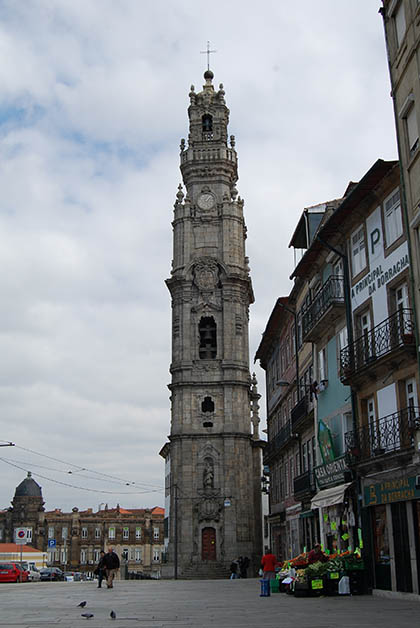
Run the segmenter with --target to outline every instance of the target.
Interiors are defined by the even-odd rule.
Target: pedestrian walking
[[[233,560],[230,566],[230,570],[231,574],[230,575],[230,579],[238,579],[239,577],[239,572],[238,574],[239,568],[239,564],[238,559],[234,559],[236,560]]]
[[[262,558],[261,564],[263,571],[263,578],[269,580],[275,578],[275,567],[277,560],[275,555],[271,551],[271,549],[267,548],[266,552]]]
[[[98,588],[101,588],[102,582],[106,575],[106,569],[104,563],[105,552],[101,550],[99,561],[97,566],[94,572],[98,577]]]
[[[120,566],[120,561],[118,555],[114,552],[112,547],[108,547],[108,552],[104,555],[103,562],[106,572],[107,584],[107,588],[113,588],[113,581]]]

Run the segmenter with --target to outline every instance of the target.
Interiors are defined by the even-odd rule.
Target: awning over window
[[[312,510],[308,510],[308,511],[301,512],[299,516],[300,516],[301,519],[310,517],[314,517],[314,512]]]
[[[322,508],[338,504],[343,502],[344,496],[346,489],[353,483],[349,482],[327,489],[321,490],[312,498],[311,503],[311,509]]]

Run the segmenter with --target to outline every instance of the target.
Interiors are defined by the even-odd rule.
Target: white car
[[[40,574],[36,567],[34,567],[30,566],[28,570],[28,580],[31,581],[39,581],[40,579]]]

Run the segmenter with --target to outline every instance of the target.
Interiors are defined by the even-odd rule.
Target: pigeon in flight
[[[83,613],[85,614],[81,614],[81,616],[87,619],[93,618],[94,616],[93,614],[89,613]]]
[[[116,618],[116,614],[112,609],[110,615],[111,619],[115,620]]]
[[[83,601],[79,603],[78,606],[79,607],[83,608],[85,607],[87,603],[86,601]]]

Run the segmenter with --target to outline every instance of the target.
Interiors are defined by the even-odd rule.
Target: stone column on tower
[[[179,577],[223,577],[233,558],[247,555],[255,568],[259,563],[261,551],[261,442],[258,435],[258,414],[256,381],[251,382],[249,367],[249,307],[254,298],[245,247],[246,233],[243,211],[244,204],[236,188],[238,177],[235,138],[228,135],[229,110],[226,105],[223,84],[216,91],[213,85],[213,73],[207,69],[202,91],[198,92],[191,86],[190,94],[188,143],[182,138],[180,146],[180,166],[183,182],[176,195],[173,222],[173,257],[171,275],[166,282],[171,295],[172,305],[171,422],[169,441],[160,453],[166,459],[169,520],[169,562]]]

